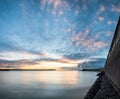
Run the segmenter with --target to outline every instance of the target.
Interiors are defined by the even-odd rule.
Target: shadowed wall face
[[[109,78],[109,79],[113,80],[112,81],[119,90],[120,88],[120,17],[116,28],[116,29],[113,39],[110,49],[107,59],[105,67],[105,70],[106,74]]]

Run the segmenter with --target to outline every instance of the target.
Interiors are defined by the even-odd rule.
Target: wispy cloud
[[[57,68],[55,69],[62,67],[69,67],[73,66],[71,67],[76,67],[78,63],[84,62],[86,60],[82,59],[84,60],[74,60],[66,58],[60,59],[42,58],[44,59],[29,60],[6,60],[0,59],[0,68],[5,69],[7,68],[12,69],[44,69],[42,68],[46,69]]]
[[[39,64],[35,62],[30,60],[6,60],[0,59],[0,68],[7,68],[11,69],[11,68],[15,69],[18,68],[18,69],[22,68],[27,65],[27,66],[31,65],[34,65]]]
[[[21,51],[23,52],[17,51],[13,52],[0,52],[0,55],[2,55],[0,58],[0,59],[13,60],[27,59],[35,59],[40,57],[40,55],[29,53],[31,52],[27,52]]]
[[[68,10],[70,8],[69,3],[66,0],[63,0],[63,1],[62,0],[40,0],[41,5],[40,6],[41,6],[41,9],[47,9],[46,6],[52,6],[52,8],[51,11],[53,15],[57,15],[58,14],[58,15],[62,15],[64,13],[65,10]],[[50,8],[48,7],[48,8]],[[50,9],[49,10],[50,10]]]
[[[114,21],[108,20],[107,24],[109,24],[107,25],[117,24],[117,21]]]
[[[60,5],[61,7],[62,1],[60,0],[41,0],[42,5],[45,6],[47,4],[51,5],[52,4],[53,5],[55,9],[59,7]]]
[[[120,3],[116,6],[117,5],[112,5],[111,11],[112,9],[112,11],[120,13]]]
[[[23,15],[29,15],[29,11],[28,13],[26,2],[22,0],[20,4],[20,6],[22,10]]]
[[[101,13],[105,12],[106,8],[104,5],[100,5],[98,10],[96,14],[96,15],[100,15]]]

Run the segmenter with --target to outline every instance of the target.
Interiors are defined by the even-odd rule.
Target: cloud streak
[[[31,69],[33,64],[37,68],[43,64],[43,67],[51,63],[51,67],[53,65],[66,66],[75,65],[79,62],[86,60],[86,57],[92,58],[95,57],[102,57],[107,55],[112,38],[117,23],[118,17],[120,13],[119,9],[120,1],[118,0],[111,1],[107,0],[103,2],[98,0],[41,0],[29,0],[29,3],[27,0],[21,1],[18,0],[14,2],[7,1],[0,1],[0,30],[0,59],[3,60],[9,61],[30,60],[27,62],[20,61],[21,64],[14,62],[9,66],[16,65],[16,66],[26,64],[24,68],[31,67]]]

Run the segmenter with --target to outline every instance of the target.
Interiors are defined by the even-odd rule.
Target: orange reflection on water
[[[59,84],[60,83],[73,85],[77,83],[77,78],[76,80],[77,76],[77,72],[76,72],[62,71],[64,72],[60,71],[61,72],[58,71],[57,73],[51,72],[45,72],[47,73],[43,72],[40,79],[41,80],[44,82],[54,83],[58,83]]]
[[[56,71],[58,72],[54,71],[32,71],[30,72],[25,72],[20,75],[22,80],[25,82],[23,83],[29,84],[29,82],[34,81],[34,82],[38,82],[46,84],[56,84],[71,85],[76,85],[78,83],[77,79],[78,81],[77,77],[78,79],[78,72],[74,71],[70,72],[71,71]],[[32,72],[34,73],[31,73]]]

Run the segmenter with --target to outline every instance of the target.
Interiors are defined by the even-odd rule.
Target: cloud
[[[22,10],[23,15],[28,15],[29,13],[27,9],[26,2],[22,0],[20,4],[20,6]]]
[[[75,15],[78,15],[80,12],[80,6],[76,6],[75,11],[74,10]]]
[[[49,4],[50,6],[52,3],[55,9],[59,7],[61,4],[61,0],[41,0],[42,3],[45,7],[45,4]]]
[[[111,25],[112,23],[112,21],[108,21],[107,24]]]
[[[5,69],[5,68],[9,69],[13,68],[11,69],[37,69],[48,68],[46,69],[51,68],[55,68],[53,69],[60,67],[65,67],[63,66],[72,67],[70,66],[76,67],[78,63],[82,62],[83,61],[85,60],[78,60],[80,61],[68,59],[62,58],[64,59],[59,59],[45,58],[41,58],[43,59],[28,60],[6,60],[0,59],[0,68]]]
[[[111,33],[110,31],[106,33],[106,36],[112,36],[112,31]]]
[[[54,0],[54,6],[55,10],[57,8],[61,5],[61,0]]]
[[[117,24],[117,21],[113,21],[109,20],[107,22],[108,25]]]
[[[21,68],[27,65],[27,66],[32,65],[34,66],[35,65],[39,63],[29,60],[6,60],[0,59],[0,68]]]
[[[89,29],[87,29],[83,32],[79,31],[73,38],[70,39],[73,41],[80,41],[84,40],[87,36],[89,32]]]
[[[78,69],[82,68],[83,69],[92,69],[99,68],[103,68],[106,60],[105,58],[95,58],[88,61],[86,61],[82,63],[78,64]]]
[[[78,60],[85,59],[89,57],[89,53],[71,53],[73,54],[64,55],[65,58],[73,60]]]
[[[0,59],[14,60],[18,60],[22,59],[31,60],[41,59],[40,62],[43,61],[47,61],[55,63],[55,62],[62,63],[69,63],[71,60],[74,64],[73,59],[76,63],[77,60],[85,58],[90,55],[89,54],[89,53],[94,53],[98,52],[98,56],[100,56],[103,50],[106,54],[110,44],[113,32],[115,29],[115,27],[117,20],[119,12],[119,8],[118,4],[119,0],[115,1],[108,1],[108,0],[104,2],[96,0],[39,0],[21,1],[17,1],[13,3],[12,3],[8,0],[7,3],[7,8],[5,2],[2,3],[0,7],[1,7],[1,13],[0,18],[1,16],[0,25],[1,29],[0,30]],[[92,54],[91,57],[94,56],[94,54]],[[38,16],[38,12],[39,14],[41,16]]]
[[[83,46],[87,47],[90,52],[98,51],[99,50],[107,46],[108,44],[106,42],[100,41],[94,41],[91,39],[89,40],[86,41],[88,42],[84,42],[83,45]]]
[[[67,8],[68,6],[68,2],[64,0],[40,0],[43,7],[47,6],[46,5],[46,4],[51,5],[55,8],[53,9],[57,9],[62,6],[63,8]]]
[[[98,17],[99,21],[103,21],[104,19],[104,17],[100,17],[102,16]]]
[[[4,55],[0,55],[1,59],[0,57],[0,68],[9,68],[9,69],[11,68],[24,69],[22,68],[27,69],[34,69],[49,68],[54,68],[67,66],[68,67],[72,67],[70,66],[76,67],[78,63],[84,62],[85,60],[85,55],[84,53],[79,55],[78,53],[73,53],[75,54],[61,56],[61,58],[57,58],[55,55],[55,57],[51,54],[47,53],[43,53],[37,54],[38,53],[33,54],[24,52],[25,53],[20,54],[22,53],[18,53],[21,55],[19,55],[15,53],[14,54],[9,52],[10,53],[5,53],[9,55],[7,57],[6,59],[6,55],[2,54]],[[40,57],[36,57],[36,55],[38,56]],[[27,55],[27,56],[25,55],[26,53]],[[86,56],[88,55],[87,53]],[[24,55],[24,59],[23,57]]]
[[[105,12],[106,8],[104,5],[100,5],[98,10],[96,14],[96,15],[100,15],[101,13]]]
[[[112,5],[111,11],[112,9],[112,11],[120,13],[120,4],[116,5]]]
[[[70,6],[69,1],[63,0],[40,0],[40,7],[43,11],[44,9],[44,12],[48,12],[49,14],[54,16],[55,17],[59,17],[64,15],[64,13],[70,9]]]
[[[59,16],[63,15],[65,13],[61,10],[58,12]]]
[[[95,34],[91,37],[90,38],[88,37],[89,33],[90,33],[88,29],[86,29],[85,32],[78,32],[75,36],[71,38],[71,41],[73,44],[74,42],[77,47],[81,46],[85,48],[83,49],[88,49],[90,51],[91,49],[91,52],[96,51],[107,46],[109,45],[105,42],[103,41],[98,40],[100,41],[96,40],[97,39],[99,38],[99,35],[96,34],[95,36]]]
[[[6,51],[4,52],[0,52],[0,55],[2,55],[2,57],[0,57],[2,59],[10,60],[14,60],[27,59],[35,59],[40,57],[40,55],[38,54],[34,54],[29,52],[21,51]]]
[[[104,5],[101,5],[99,9],[100,12],[106,11],[104,10],[106,9]]]
[[[46,62],[55,62],[60,63],[73,64],[77,64],[81,61],[84,61],[81,59],[82,60],[71,59],[73,58],[68,58],[67,55],[62,58],[60,59],[47,58],[35,59],[34,61],[38,63],[41,62],[39,63]]]
[[[102,41],[97,41],[99,42],[93,42],[93,46],[99,49],[104,47],[108,45],[107,43]]]
[[[44,58],[51,59],[49,58],[55,59],[59,59],[63,57],[58,54],[50,53],[46,52],[42,52],[41,54],[40,52],[40,58]]]

